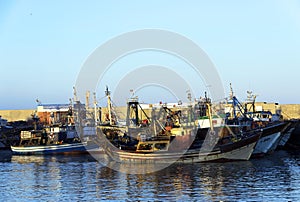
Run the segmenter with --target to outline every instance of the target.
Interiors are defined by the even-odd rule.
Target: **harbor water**
[[[176,164],[154,173],[135,175],[118,172],[104,166],[88,155],[80,156],[13,156],[0,162],[0,170],[1,176],[0,191],[1,201],[97,201],[101,200],[130,201],[151,201],[155,200],[162,201],[166,200],[171,201],[300,201],[300,156],[297,152],[277,151],[273,154],[259,159],[253,159],[249,161],[218,163]]]

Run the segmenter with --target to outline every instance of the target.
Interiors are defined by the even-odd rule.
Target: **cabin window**
[[[156,143],[154,147],[156,151],[157,150],[166,150],[167,148],[167,143]]]
[[[152,150],[152,144],[140,144],[138,150]]]

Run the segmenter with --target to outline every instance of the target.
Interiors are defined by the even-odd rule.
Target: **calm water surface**
[[[176,201],[300,201],[300,155],[296,153],[290,153],[283,151],[278,151],[267,157],[244,162],[213,163],[197,164],[176,164],[158,172],[142,175],[131,175],[118,172],[104,166],[87,155],[78,157],[60,156],[13,156],[5,162],[0,162],[1,181],[0,186],[0,193],[1,201],[100,201],[98,200],[139,201],[167,200]]]

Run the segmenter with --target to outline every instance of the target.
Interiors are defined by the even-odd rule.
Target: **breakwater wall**
[[[300,104],[285,104],[277,105],[274,103],[262,103],[258,102],[257,104],[256,102],[256,109],[270,110],[273,114],[279,106],[280,107],[284,119],[300,119]],[[9,121],[25,121],[32,118],[31,117],[31,116],[35,110],[36,109],[28,109],[24,110],[0,110],[0,114],[3,118],[8,120]],[[126,107],[118,107],[118,111],[120,111],[123,116],[122,118],[125,118],[126,112]],[[103,108],[102,107],[103,113],[103,114],[107,112],[107,109]],[[145,110],[148,115],[150,115],[151,114],[149,110]],[[104,118],[103,116],[102,114],[102,118]]]
[[[300,119],[300,104],[285,104],[277,105],[274,103],[256,103],[256,108],[261,108],[264,110],[268,110],[272,112],[273,113],[275,113],[276,109],[280,108],[282,113],[281,113],[284,119]]]
[[[18,121],[26,121],[32,118],[31,114],[36,110],[34,109],[27,109],[25,110],[0,110],[0,115],[1,115],[3,119],[7,119],[9,122]]]

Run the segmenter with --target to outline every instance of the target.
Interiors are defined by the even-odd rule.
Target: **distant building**
[[[72,123],[74,122],[72,118],[73,114],[72,107],[70,104],[39,104],[37,107],[37,116],[39,117],[39,121],[44,124],[61,124]]]

